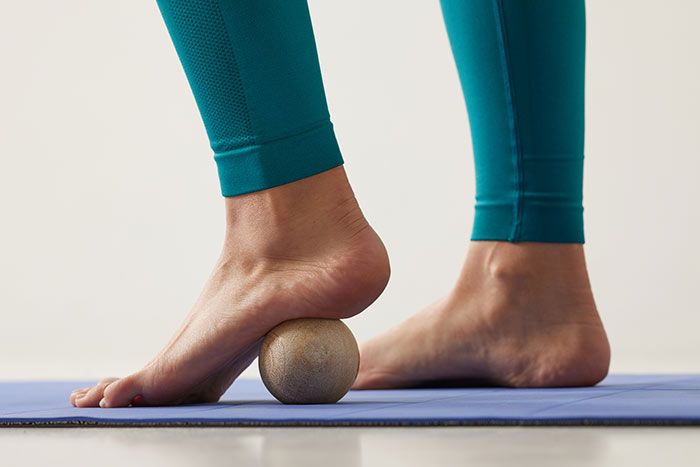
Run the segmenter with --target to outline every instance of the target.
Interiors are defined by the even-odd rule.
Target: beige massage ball
[[[359,350],[355,339],[349,328],[338,319],[305,319],[288,320],[272,329],[264,338],[259,357],[259,368],[263,382],[272,395],[282,402],[288,404],[312,404],[335,403],[346,394],[356,378],[359,366]]]

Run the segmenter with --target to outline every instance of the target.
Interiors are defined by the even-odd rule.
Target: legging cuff
[[[583,221],[583,207],[579,206],[548,204],[541,201],[524,198],[521,202],[518,222],[515,212],[517,208],[512,203],[477,205],[475,209],[475,217],[471,239],[475,241],[484,240],[519,242],[571,243],[585,243]]]
[[[214,158],[216,162],[223,196],[228,197],[258,191],[293,182],[325,171],[344,164],[331,123],[325,122],[301,133],[287,137],[215,154]]]

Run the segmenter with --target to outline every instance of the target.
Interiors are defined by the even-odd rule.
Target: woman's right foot
[[[360,370],[354,389],[393,388],[447,383],[456,384],[488,384],[517,387],[583,386],[597,384],[608,372],[610,350],[606,334],[596,308],[587,274],[582,245],[571,244],[515,243],[479,241],[473,243],[456,287],[447,298],[430,306],[399,325],[362,346]]]
[[[375,300],[386,286],[389,275],[389,262],[384,246],[361,212],[341,166],[302,180],[263,191],[226,199],[227,215],[227,235],[221,257],[203,291],[180,330],[163,350],[142,370],[123,378],[107,378],[94,387],[75,391],[69,399],[76,407],[122,407],[130,405],[160,405],[216,401],[257,355],[261,340],[268,331],[283,321],[303,317],[346,318],[361,312]]]

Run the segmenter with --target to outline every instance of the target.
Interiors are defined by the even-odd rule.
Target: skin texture
[[[586,386],[599,382],[608,372],[610,350],[606,334],[597,311],[586,270],[583,247],[579,244],[514,243],[484,241],[472,243],[458,281],[449,296],[431,305],[394,328],[367,342],[361,349],[361,366],[354,388],[358,389],[403,387],[440,384],[489,384],[516,387]]]
[[[140,371],[120,379],[107,378],[92,388],[71,393],[70,400],[76,407],[121,407],[131,405],[163,405],[217,401],[234,380],[257,356],[263,336],[282,321],[307,317],[341,319],[355,315],[371,304],[384,289],[389,277],[389,261],[382,242],[364,218],[348,182],[343,167],[339,167],[309,178],[268,190],[226,199],[227,233],[221,256],[201,294],[180,330],[157,356]]]
[[[179,332],[152,361],[139,371],[123,378],[106,378],[93,387],[74,390],[69,399],[77,407],[122,407],[130,405],[164,405],[217,401],[234,380],[258,355],[263,336],[282,321],[304,317],[340,319],[356,315],[372,303],[386,287],[390,271],[386,250],[358,207],[342,166],[306,179],[252,194],[226,199],[227,233],[221,256],[202,292]],[[357,388],[389,388],[441,383],[458,384],[482,383],[519,387],[594,385],[607,374],[610,356],[609,345],[593,299],[581,244],[472,242],[461,274],[450,295],[362,346]]]

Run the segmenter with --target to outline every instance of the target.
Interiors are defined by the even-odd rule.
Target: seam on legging
[[[517,241],[520,235],[522,219],[523,178],[522,169],[522,158],[518,124],[515,110],[514,97],[514,91],[510,74],[510,59],[507,48],[508,40],[503,8],[502,0],[494,0],[493,2],[495,13],[501,64],[504,71],[504,83],[507,101],[507,108],[511,130],[512,161],[514,168],[515,180],[516,198],[513,204],[513,222],[511,232],[509,237],[509,241]]]
[[[245,79],[245,74],[241,72],[235,45],[230,32],[229,23],[221,10],[219,2],[215,3],[222,18],[231,48],[232,60],[236,65],[244,99],[245,110],[249,128],[251,133],[251,139],[240,144],[231,144],[225,140],[218,140],[212,143],[212,147],[216,146],[219,150],[213,151],[216,153],[228,152],[249,147],[257,146],[261,146],[278,141],[302,135],[327,125],[332,125],[330,119],[330,115],[326,114],[322,120],[319,120],[306,125],[292,128],[285,134],[268,137],[261,135],[259,129],[255,127],[255,122],[251,115],[249,104],[249,94]]]
[[[215,158],[220,158],[232,155],[241,151],[244,150],[258,149],[265,146],[281,142],[287,140],[297,140],[324,128],[325,127],[329,127],[332,132],[333,125],[328,119],[304,128],[303,130],[275,138],[267,139],[261,141],[256,144],[251,144],[239,146],[234,146],[215,153]]]
[[[248,103],[250,102],[244,75],[241,71],[240,63],[238,59],[235,43],[231,35],[227,19],[222,10],[219,2],[215,0],[216,7],[222,19],[229,42],[232,58],[231,58],[236,67],[241,84],[241,88],[244,99],[243,102],[245,108],[246,118],[251,134],[252,143],[253,145],[258,144],[258,139],[256,129],[254,128],[253,121]]]
[[[222,140],[216,141],[217,148],[222,148],[217,153],[227,152],[255,146],[261,146],[296,137],[313,131],[326,126],[333,126],[328,117],[305,126],[296,128],[282,135],[270,138],[255,138],[255,140],[251,142],[245,142],[241,144],[232,144]]]

